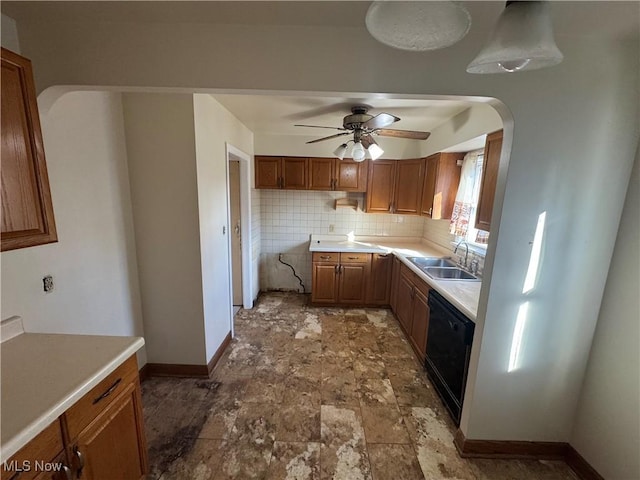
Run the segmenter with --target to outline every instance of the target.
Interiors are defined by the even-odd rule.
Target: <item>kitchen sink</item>
[[[424,257],[409,257],[408,260],[421,269],[428,267],[457,267],[456,263],[452,260],[448,258]]]
[[[427,267],[422,270],[428,275],[435,279],[439,279],[446,280],[444,279],[455,280],[469,280],[480,281],[479,278],[466,271],[462,269],[457,267],[453,268],[431,267]]]

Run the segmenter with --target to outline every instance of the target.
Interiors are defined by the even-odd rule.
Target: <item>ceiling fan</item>
[[[347,150],[347,143],[353,140],[354,146],[352,152],[352,156],[355,161],[363,161],[367,153],[374,160],[380,157],[384,151],[378,145],[373,137],[380,136],[409,139],[424,140],[429,137],[430,132],[390,129],[386,127],[400,120],[400,118],[384,112],[374,116],[367,113],[370,107],[365,105],[356,105],[351,108],[351,114],[344,117],[342,127],[333,127],[297,124],[294,126],[340,130],[342,132],[333,135],[305,142],[309,144],[315,143],[347,135],[353,135],[353,139],[339,146],[334,153],[338,158],[343,159]]]

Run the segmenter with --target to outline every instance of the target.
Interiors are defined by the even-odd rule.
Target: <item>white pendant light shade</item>
[[[366,153],[364,148],[360,142],[356,142],[358,143],[355,143],[352,150],[351,155],[354,161],[358,162],[362,162],[365,159]]]
[[[504,10],[499,18],[491,39],[471,63],[467,66],[467,72],[483,74],[492,73],[510,73],[525,70],[533,70],[552,66],[561,63],[563,55],[555,44],[550,14],[550,4],[546,1],[508,1]]]
[[[384,152],[380,146],[378,144],[374,143],[368,147],[367,152],[372,160],[376,160],[381,157]]]
[[[368,31],[377,40],[389,46],[403,50],[416,51],[425,51],[443,48],[454,44],[463,38],[467,33],[470,27],[471,19],[469,12],[458,2],[446,1],[374,1],[368,9],[365,20]]]
[[[343,160],[345,155],[346,155],[347,149],[347,144],[343,142],[333,153],[338,159]]]

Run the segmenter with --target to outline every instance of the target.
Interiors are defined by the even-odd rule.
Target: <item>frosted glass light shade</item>
[[[368,147],[367,152],[372,160],[376,160],[381,157],[384,152],[382,148],[376,143],[373,143]]]
[[[550,4],[545,1],[510,1],[507,5],[499,18],[491,38],[485,46],[467,68],[468,73],[486,74],[491,73],[509,73],[526,70],[533,70],[552,66],[560,63],[563,59],[563,55],[555,44],[550,14]]]
[[[343,160],[345,155],[346,155],[347,149],[347,144],[343,142],[333,153],[339,160]]]
[[[403,50],[416,51],[428,51],[447,47],[456,43],[466,35],[471,25],[471,17],[468,11],[458,2],[446,1],[373,1],[367,12],[365,22],[369,33],[377,40],[389,46]]]
[[[364,148],[360,142],[356,142],[358,143],[355,143],[352,150],[351,155],[354,161],[358,162],[362,162],[365,159],[366,153]]]

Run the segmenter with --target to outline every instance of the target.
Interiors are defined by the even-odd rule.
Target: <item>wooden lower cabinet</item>
[[[394,301],[392,308],[406,336],[419,359],[423,363],[426,356],[427,335],[429,319],[428,294],[430,287],[402,263],[398,268],[397,281],[395,285]]]
[[[398,306],[397,299],[397,295],[400,273],[401,262],[394,254],[392,262],[392,278],[391,283],[390,304],[392,311],[396,311]]]
[[[368,279],[370,274],[371,254],[365,253],[323,253],[317,252],[313,254],[312,275],[312,304],[331,304],[362,305],[366,304]]]
[[[144,433],[141,394],[135,355],[127,360],[2,465],[1,480],[68,480],[72,479],[103,480],[111,479],[126,480],[139,480],[145,478],[148,468],[146,442]],[[25,465],[31,466],[16,476],[17,468]],[[45,471],[54,468],[59,471]]]
[[[371,274],[368,282],[366,303],[372,305],[389,305],[390,301],[392,274],[393,259],[396,258],[391,254],[372,254],[371,259]]]
[[[77,477],[89,480],[98,480],[112,478],[123,479],[139,479],[144,478],[146,470],[146,453],[144,449],[144,437],[141,438],[141,406],[139,390],[134,383],[130,383],[120,395],[106,408],[78,435],[77,439],[70,447],[70,453],[76,461]]]

